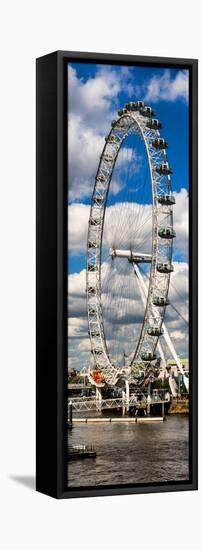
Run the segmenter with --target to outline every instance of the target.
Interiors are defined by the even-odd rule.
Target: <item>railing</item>
[[[147,399],[138,400],[136,396],[133,396],[128,400],[121,398],[117,398],[96,400],[95,398],[86,398],[82,400],[79,398],[75,399],[71,399],[72,407],[73,411],[77,412],[98,410],[107,409],[127,407],[134,406],[139,409],[144,408],[148,405],[167,403],[169,402],[169,399],[162,399],[158,397]]]

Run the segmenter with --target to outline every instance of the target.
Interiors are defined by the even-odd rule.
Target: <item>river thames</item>
[[[142,483],[189,480],[189,416],[177,415],[166,416],[165,422],[161,422],[142,424],[119,423],[85,424],[74,424],[73,431],[68,433],[69,445],[76,445],[80,444],[93,445],[97,453],[96,458],[77,460],[68,463],[68,487],[78,487],[135,483]]]

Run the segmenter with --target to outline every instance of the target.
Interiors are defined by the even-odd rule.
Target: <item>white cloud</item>
[[[86,287],[86,270],[83,270],[79,273],[73,273],[68,276],[68,311],[69,317],[74,317],[81,318],[83,324],[83,319],[87,318],[86,309],[86,295],[85,291]]]
[[[176,200],[176,204],[173,208],[173,220],[174,228],[176,232],[176,237],[174,240],[174,246],[173,251],[174,259],[178,254],[183,259],[188,260],[188,248],[189,226],[189,198],[187,190],[182,188],[179,193],[175,192],[174,195]]]
[[[104,284],[102,298],[104,319],[104,323],[109,350],[117,358],[121,356],[120,352],[126,351],[130,354],[133,350],[139,334],[143,317],[143,308],[139,293],[132,270],[127,263],[125,270],[118,275],[118,285],[116,270],[112,273],[111,283],[107,286],[107,292]],[[74,366],[81,366],[92,360],[90,350],[89,339],[87,335],[88,329],[86,307],[86,296],[85,292],[86,284],[86,271],[84,269],[79,273],[69,275],[69,339],[70,347],[69,356],[74,358]],[[170,301],[185,319],[188,321],[188,277],[189,271],[187,262],[174,262],[174,272],[171,277],[169,296]],[[167,306],[165,322],[178,354],[182,356],[186,357],[188,353],[188,326],[171,306]],[[163,338],[161,338],[167,359],[170,357],[170,352],[165,346]],[[106,274],[111,269],[108,263],[103,268]],[[109,309],[106,316],[106,308]]]
[[[77,77],[76,70],[69,65],[68,80],[69,116],[68,121],[68,152],[69,160],[68,167],[69,189],[69,200],[71,201],[86,198],[90,198],[99,160],[104,144],[104,137],[109,132],[112,120],[116,115],[118,96],[119,92],[129,86],[130,70],[126,68],[122,68],[118,71],[105,67],[98,69],[94,77],[90,78],[86,81]],[[138,164],[138,160],[135,156],[134,150],[123,147],[117,163],[118,168],[131,158],[134,164],[133,169]],[[120,189],[120,181],[118,186],[114,186],[114,193],[118,193]]]
[[[89,78],[86,82],[78,78],[75,69],[69,66],[68,73],[68,92],[69,108],[68,131],[69,179],[69,200],[80,199],[84,197],[90,197],[92,186],[101,152],[104,145],[104,138],[105,134],[109,129],[113,111],[112,104],[120,90],[120,85],[118,76],[112,71],[104,69],[97,72],[94,78]]]
[[[69,114],[68,146],[69,166],[68,178],[69,176],[69,200],[74,200],[79,198],[88,197],[90,198],[92,191],[93,183],[99,158],[104,144],[104,138],[96,133],[92,128],[84,124],[84,122],[80,116]]]
[[[78,346],[78,350],[81,352],[88,353],[90,353],[91,346],[90,345],[90,339],[88,338],[83,339],[81,342],[80,342]]]
[[[76,255],[81,253],[86,254],[87,237],[88,227],[88,222],[90,211],[90,206],[85,204],[79,204],[75,203],[68,206],[68,249],[71,254]]]
[[[151,207],[148,205],[140,205],[136,203],[117,203],[106,208],[103,241],[103,245],[107,248],[105,253],[109,253],[109,248],[115,246],[118,248],[130,248],[134,242],[136,250],[145,239],[144,246],[144,252],[150,253],[151,249],[151,237],[149,234],[151,230],[151,215],[150,217]],[[86,249],[88,225],[90,206],[82,203],[72,203],[68,208],[69,251],[72,255],[86,254]],[[189,203],[188,194],[186,189],[181,189],[179,193],[174,193],[176,200],[176,204],[173,208],[174,222],[174,226],[176,233],[176,237],[174,241],[174,258],[180,255],[180,258],[187,260],[188,256],[188,213]],[[115,184],[118,188],[120,182],[116,181]]]
[[[184,332],[179,331],[181,330],[174,330],[176,331],[171,331],[170,335],[172,339],[177,340],[183,340],[185,339],[185,335]]]
[[[69,275],[68,280],[68,287],[69,295],[71,296],[75,295],[81,297],[79,296],[83,296],[85,292],[86,280],[86,271],[85,269],[78,273],[74,273]]]
[[[87,327],[87,320],[76,317],[69,317],[68,322],[68,337],[71,338],[81,338],[85,336],[86,336],[88,328]]]
[[[103,67],[98,69],[95,76],[87,79],[86,81],[77,77],[75,68],[69,66],[68,77],[69,103],[69,109],[70,113],[74,113],[82,118],[83,122],[87,123],[92,127],[96,127],[101,124],[103,131],[106,127],[106,120],[104,119],[111,117],[111,113],[112,101],[117,102],[117,96],[121,89],[122,84],[120,75],[111,68]]]
[[[147,84],[146,87],[145,101],[149,101],[156,102],[161,100],[170,101],[175,101],[181,99],[188,101],[188,70],[179,70],[176,75],[174,79],[171,78],[171,74],[170,70],[165,70],[162,76],[154,75],[151,79]]]

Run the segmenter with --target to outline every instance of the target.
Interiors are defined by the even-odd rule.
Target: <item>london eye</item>
[[[170,342],[164,322],[166,309],[169,304],[169,292],[170,276],[174,269],[172,262],[173,239],[176,235],[173,225],[173,210],[175,199],[171,187],[171,177],[172,171],[167,158],[168,143],[160,133],[162,126],[151,107],[145,105],[143,101],[129,102],[118,113],[117,119],[113,120],[100,157],[93,190],[88,226],[87,249],[86,282],[88,325],[92,356],[95,366],[107,384],[115,385],[122,375],[134,380],[137,386],[152,380],[158,371],[158,358],[163,359],[164,355],[160,341],[162,336]],[[127,357],[126,365],[122,357]],[[119,200],[115,200],[118,194]]]

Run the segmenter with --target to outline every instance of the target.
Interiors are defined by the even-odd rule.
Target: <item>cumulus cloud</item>
[[[68,312],[69,318],[75,317],[80,318],[87,318],[86,311],[86,295],[85,291],[86,287],[86,270],[83,270],[79,273],[73,273],[68,276]]]
[[[91,196],[92,188],[100,156],[105,142],[104,137],[109,132],[111,121],[116,114],[117,109],[118,95],[123,90],[129,92],[129,88],[130,70],[125,67],[114,70],[110,67],[103,67],[99,68],[94,76],[85,81],[78,78],[75,68],[69,65],[68,74],[68,103],[69,107],[68,120],[68,151],[69,161],[68,165],[69,197],[69,201],[79,200]],[[134,155],[134,151],[123,148],[123,153],[119,158],[117,163],[118,167]],[[118,185],[114,187],[114,192],[119,192],[120,188],[120,181]]]
[[[137,250],[143,244],[145,253],[150,253],[151,249],[151,205],[141,205],[137,203],[120,203],[120,202],[106,208],[103,240],[103,244],[108,255],[110,247],[124,248],[127,249],[133,247]],[[90,206],[82,203],[74,203],[68,206],[68,224],[69,250],[72,255],[86,254],[86,249],[88,225]],[[176,233],[176,237],[174,241],[174,258],[180,255],[181,260],[187,260],[188,256],[188,229],[189,201],[188,194],[186,189],[181,189],[180,192],[174,192],[176,203],[173,210],[174,216],[174,226]]]
[[[172,339],[177,340],[184,340],[185,336],[184,332],[180,332],[180,330],[174,330],[176,331],[171,331],[170,335]]]
[[[75,68],[69,65],[68,72],[68,91],[69,111],[68,128],[69,180],[69,199],[74,200],[79,198],[90,197],[91,193],[93,179],[95,175],[100,153],[104,145],[104,136],[109,127],[112,115],[111,108],[113,99],[116,98],[120,90],[120,85],[118,80],[113,71],[101,70],[97,72],[96,76],[85,81],[78,78]]]
[[[79,203],[74,203],[68,206],[68,249],[71,254],[77,255],[81,253],[86,254],[87,237],[88,227],[88,222],[90,211],[90,206],[85,204]]]
[[[172,78],[170,70],[165,70],[162,76],[154,75],[151,79],[146,85],[145,101],[157,102],[162,100],[167,101],[175,101],[178,99],[182,99],[187,102],[188,100],[188,74],[189,74],[187,70],[179,70],[174,78]]]
[[[79,273],[74,273],[69,275],[68,280],[68,288],[69,296],[75,296],[79,297],[83,296],[85,292],[86,280],[86,270],[83,270]]]
[[[89,338],[85,338],[79,343],[78,348],[79,352],[90,353],[91,346],[90,345],[90,340]]]
[[[69,317],[68,330],[68,337],[70,338],[74,338],[79,339],[77,338],[82,338],[85,336],[86,336],[88,328],[87,327],[87,320],[85,319],[80,318],[76,317]]]
[[[180,255],[181,259],[188,260],[188,248],[189,226],[189,198],[187,190],[182,188],[179,193],[175,192],[174,194],[176,201],[176,203],[173,209],[174,226],[176,233],[176,237],[174,241],[174,258]]]
[[[116,270],[108,264],[103,265],[103,272],[108,275],[109,281],[109,271],[113,269],[110,283],[106,287],[103,283],[102,298],[104,323],[109,351],[113,357],[117,359],[122,357],[121,352],[125,351],[130,354],[134,350],[135,344],[139,335],[143,318],[143,308],[139,292],[132,269],[127,262],[124,273],[124,271],[117,276]],[[87,335],[88,328],[86,308],[86,296],[85,292],[86,284],[86,271],[83,270],[79,273],[69,275],[69,342],[70,346],[69,353],[71,358],[74,357],[74,366],[83,366],[87,360],[88,363],[92,360],[90,350],[89,339]],[[187,262],[174,262],[174,272],[171,276],[169,295],[170,302],[174,305],[175,309],[170,305],[166,310],[166,325],[177,352],[180,357],[188,357],[188,326],[185,321],[188,323],[188,308],[189,304],[188,285],[189,270]],[[162,337],[161,341],[167,358],[171,357]],[[148,284],[147,277],[144,282]]]
[[[105,66],[100,66],[94,76],[89,78],[85,81],[77,77],[76,69],[69,65],[68,68],[68,86],[69,112],[81,117],[84,123],[88,123],[92,127],[96,128],[101,125],[104,131],[106,127],[106,123],[103,117],[107,117],[109,122],[109,116],[111,116],[111,110],[112,100],[115,108],[117,101],[117,97],[122,87],[120,75],[114,70]]]

